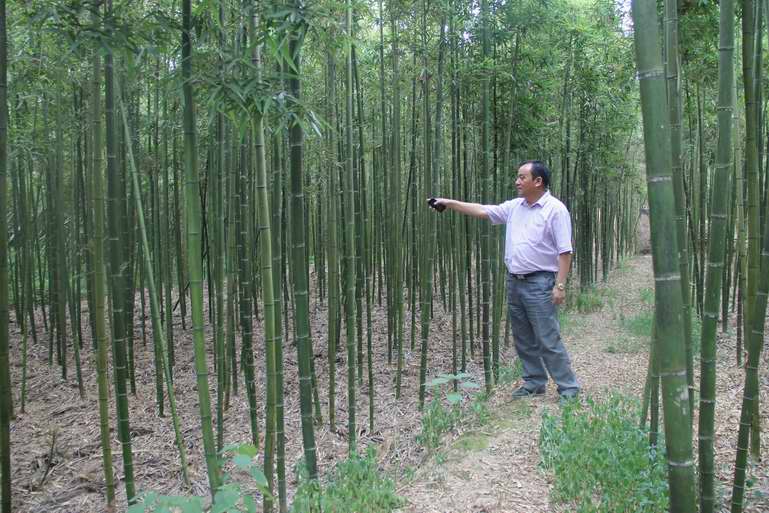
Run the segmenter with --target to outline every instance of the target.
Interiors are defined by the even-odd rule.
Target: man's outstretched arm
[[[464,202],[452,199],[444,198],[435,198],[435,202],[433,203],[433,207],[442,206],[460,213],[481,219],[488,219],[488,214],[483,204]]]

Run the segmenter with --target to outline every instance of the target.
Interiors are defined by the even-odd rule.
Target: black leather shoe
[[[545,394],[545,387],[538,388],[533,390],[529,389],[524,386],[521,386],[512,393],[512,399],[518,399],[537,396],[541,396]]]

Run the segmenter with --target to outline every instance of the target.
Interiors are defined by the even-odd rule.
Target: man
[[[544,163],[532,159],[520,165],[516,182],[519,197],[497,205],[484,205],[443,198],[432,199],[429,204],[438,211],[448,208],[466,215],[488,220],[493,224],[506,224],[505,262],[507,269],[507,296],[509,316],[514,334],[516,351],[522,362],[524,383],[512,394],[515,399],[545,394],[548,372],[557,385],[560,396],[564,399],[575,398],[579,392],[579,386],[567,352],[562,342],[556,307],[564,302],[566,293],[565,284],[572,258],[571,229],[570,215],[564,204],[549,193],[550,172]]]

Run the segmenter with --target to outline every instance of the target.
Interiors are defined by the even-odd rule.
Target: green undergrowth
[[[664,457],[664,447],[660,446],[658,450],[650,449],[647,433],[637,427],[638,403],[617,394],[605,400],[587,399],[584,405],[577,401],[571,401],[564,405],[559,415],[544,413],[542,421],[539,446],[542,466],[556,476],[552,495],[553,500],[570,506],[570,511],[577,513],[661,513],[667,511],[669,502]]]
[[[639,312],[629,317],[625,317],[621,312],[619,316],[619,322],[622,329],[632,337],[621,337],[607,346],[606,351],[610,353],[635,353],[647,350],[651,341],[654,322],[654,290],[650,288],[640,289],[640,301],[645,308]],[[701,321],[693,308],[692,315],[692,348],[694,357],[699,354],[701,331]]]
[[[420,431],[416,437],[417,442],[430,453],[440,446],[443,436],[452,431],[461,424],[465,427],[482,426],[487,424],[494,418],[488,407],[488,396],[479,384],[474,382],[471,375],[464,373],[455,374],[442,374],[427,383],[432,392],[432,398],[423,411],[421,420]],[[500,366],[498,384],[503,385],[513,383],[521,377],[522,371],[520,361],[516,360],[512,366]]]
[[[220,455],[220,463],[223,467],[228,460],[232,471],[223,474],[223,483],[216,492],[209,509],[204,507],[205,502],[204,498],[193,496],[176,496],[162,495],[152,491],[141,494],[136,504],[131,505],[125,513],[168,513],[172,512],[195,513],[254,513],[258,510],[254,494],[249,490],[244,490],[242,482],[252,481],[261,494],[269,494],[267,480],[260,467],[256,464],[257,448],[249,443],[224,447]]]
[[[569,310],[574,310],[579,313],[592,313],[600,310],[607,305],[611,306],[614,302],[616,293],[613,289],[605,286],[592,286],[582,289],[582,287],[572,299],[567,296],[567,303],[566,308]]]
[[[396,494],[394,481],[383,475],[378,466],[375,448],[369,447],[364,455],[355,455],[337,464],[325,483],[310,480],[303,466],[299,466],[298,477],[299,484],[290,511],[294,513],[358,513],[362,512],[379,513],[389,513],[403,505],[403,499]]]

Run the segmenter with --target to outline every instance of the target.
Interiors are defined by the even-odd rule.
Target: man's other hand
[[[562,290],[557,287],[553,287],[552,294],[552,302],[556,305],[560,305],[564,302],[566,294],[565,290]]]

